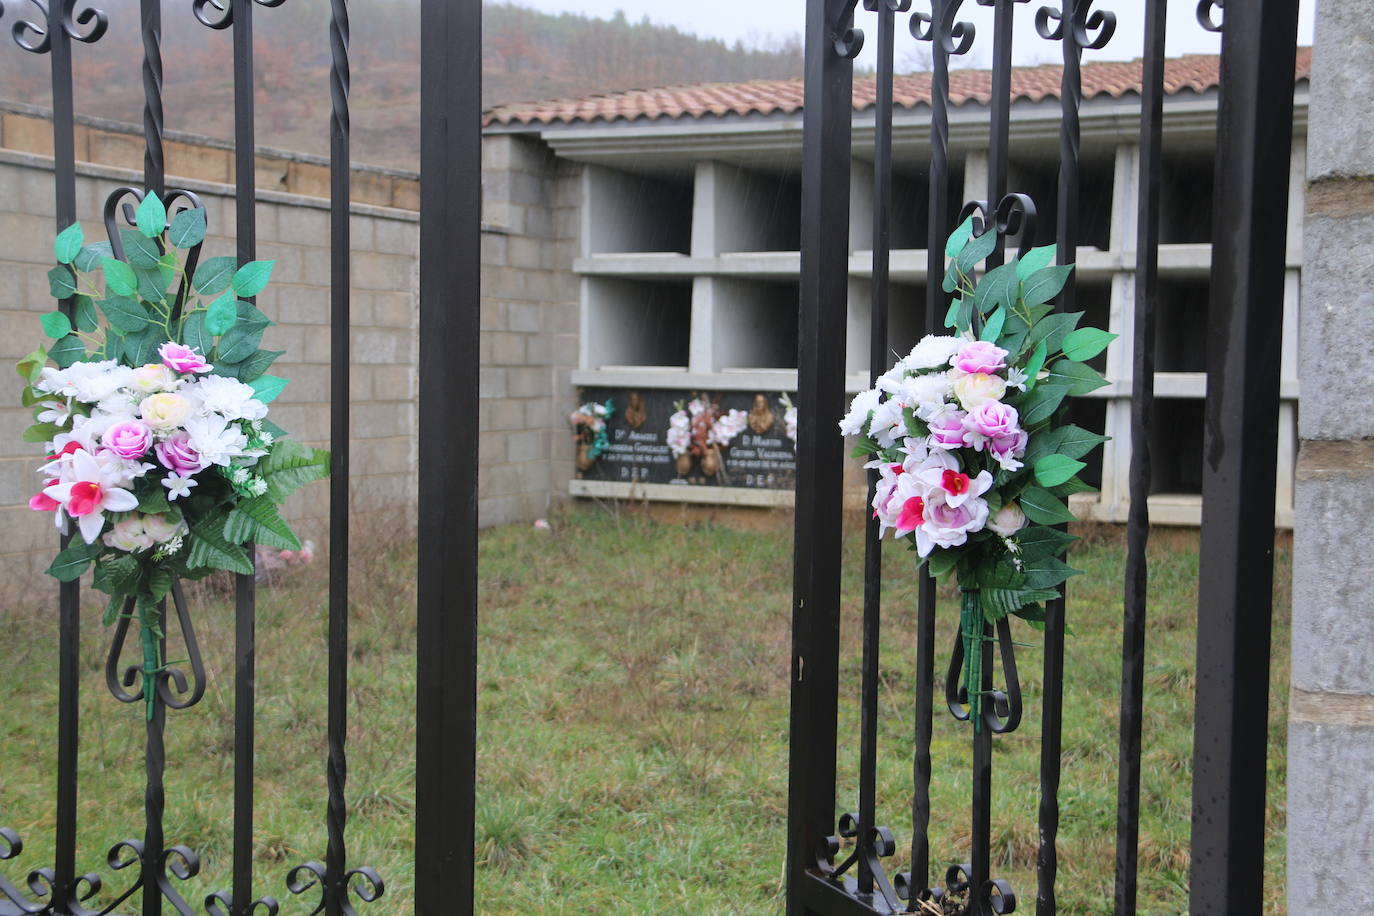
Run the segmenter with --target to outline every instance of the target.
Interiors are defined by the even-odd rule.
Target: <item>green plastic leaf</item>
[[[1081,572],[1070,567],[1055,556],[1040,556],[1024,562],[1024,570],[1028,586],[1037,589],[1051,589],[1060,585],[1070,577]]]
[[[243,298],[250,298],[260,293],[268,285],[275,261],[253,261],[246,264],[235,273],[231,282],[231,287],[237,295]]]
[[[173,246],[179,249],[189,249],[203,242],[206,234],[206,222],[205,211],[201,209],[187,209],[178,213],[173,217],[168,235],[168,239]]]
[[[969,298],[959,300],[959,308],[956,317],[956,327],[961,333],[970,330],[976,307],[974,300]]]
[[[1063,501],[1041,487],[1031,486],[1022,491],[1019,503],[1025,515],[1033,522],[1043,525],[1053,525],[1074,522],[1076,518]]]
[[[232,292],[227,292],[210,304],[205,316],[205,327],[207,332],[215,336],[223,335],[234,327],[238,315],[236,305],[236,301]]]
[[[1058,410],[1067,394],[1067,389],[1060,386],[1042,383],[1023,397],[1017,405],[1022,427],[1031,427],[1051,417]]]
[[[56,339],[62,338],[72,333],[73,329],[70,321],[67,316],[60,311],[53,311],[40,316],[40,322],[47,336]]]
[[[74,258],[73,265],[80,271],[90,273],[100,268],[103,258],[112,256],[112,247],[108,241],[99,241],[83,247]]]
[[[47,352],[43,347],[39,347],[19,360],[15,367],[18,375],[31,385],[41,378],[42,372],[48,358]]]
[[[138,290],[138,279],[133,269],[129,264],[111,257],[104,257],[101,262],[104,271],[107,287],[111,293],[121,296],[134,296]]]
[[[85,356],[86,352],[84,344],[78,336],[70,334],[55,342],[48,356],[61,368],[66,368],[78,361]]]
[[[22,435],[22,441],[29,443],[45,443],[53,439],[58,434],[69,430],[52,423],[37,423],[28,427]]]
[[[1049,454],[1058,454],[1070,458],[1082,458],[1109,438],[1074,425],[1070,425],[1040,433],[1032,437],[1025,455],[1025,461],[1033,464],[1039,457]]]
[[[1049,301],[1062,290],[1073,270],[1073,265],[1044,267],[1022,281],[1022,299],[1028,305],[1038,305]]]
[[[254,389],[256,399],[264,403],[269,403],[279,396],[288,384],[290,380],[270,375],[260,375],[248,382],[249,386]]]
[[[210,334],[206,324],[206,313],[198,311],[186,317],[183,322],[181,330],[181,342],[188,346],[196,348],[202,356],[208,356],[214,348],[214,335]]]
[[[71,264],[79,253],[83,244],[83,233],[79,223],[73,223],[57,235],[54,242],[54,254],[58,263],[64,265]]]
[[[968,242],[972,233],[974,216],[970,215],[949,235],[945,248],[945,255],[949,258],[956,258]]]
[[[1041,486],[1047,488],[1057,487],[1072,478],[1087,465],[1084,462],[1069,458],[1061,454],[1051,454],[1043,457],[1034,464],[1033,471],[1036,482]]]
[[[1098,371],[1087,365],[1069,360],[1058,360],[1050,369],[1049,381],[1067,386],[1070,396],[1082,396],[1109,384],[1105,377]]]
[[[1042,339],[1036,346],[1024,370],[1027,376],[1025,384],[1027,392],[1033,391],[1038,381],[1037,377],[1042,369],[1047,356],[1048,346],[1046,341]]]
[[[102,624],[107,627],[113,625],[116,621],[124,605],[128,600],[125,596],[119,595],[112,595],[103,614],[102,620]]]
[[[146,514],[162,514],[170,511],[171,507],[166,495],[167,491],[158,481],[155,487],[148,487],[146,492],[140,496],[137,508],[139,512]]]
[[[251,325],[237,324],[219,340],[217,355],[219,360],[228,363],[236,363],[246,359],[258,350],[265,328],[260,325]]]
[[[211,567],[246,575],[253,573],[253,565],[246,550],[240,546],[229,542],[224,536],[221,525],[214,524],[215,520],[207,519],[191,529],[186,565],[191,569]]]
[[[927,560],[927,571],[932,577],[939,578],[946,576],[957,564],[959,556],[957,551],[946,549],[936,549],[930,554]]]
[[[330,457],[328,451],[312,448],[291,440],[280,440],[274,444],[268,456],[259,461],[257,468],[267,481],[269,487],[267,496],[279,503],[301,486],[328,476],[329,472]]]
[[[285,351],[258,350],[244,361],[236,364],[216,364],[216,374],[225,374],[244,382],[250,383],[256,380],[268,370],[276,359],[283,355]]]
[[[994,228],[988,228],[982,235],[974,238],[965,246],[956,259],[956,263],[965,275],[970,275],[977,264],[983,261],[996,249],[999,238]]]
[[[160,602],[170,592],[173,580],[169,571],[162,567],[157,567],[149,572],[147,584],[149,593],[154,602]]]
[[[135,268],[135,272],[138,282],[138,294],[145,302],[160,303],[167,301],[168,297],[167,292],[174,275],[171,270],[161,266],[151,268]]]
[[[149,191],[136,209],[136,224],[139,230],[145,237],[154,238],[161,235],[167,226],[167,213],[164,205],[155,192]]]
[[[217,295],[228,288],[237,268],[235,259],[231,257],[217,257],[209,259],[198,266],[193,276],[193,286],[201,294],[207,296]]]
[[[55,299],[64,300],[75,294],[77,290],[75,278],[70,268],[66,266],[57,266],[48,271],[47,275],[49,282],[51,296]]]
[[[1076,493],[1089,492],[1097,492],[1097,488],[1076,476],[1061,484],[1051,489],[1056,496],[1064,498]]]
[[[1090,327],[1085,327],[1073,331],[1066,335],[1063,344],[1063,351],[1068,359],[1081,362],[1091,359],[1101,353],[1118,335]]]
[[[162,253],[155,238],[150,238],[135,230],[129,229],[121,229],[120,234],[124,252],[124,258],[132,267],[148,269],[158,266]]]
[[[252,303],[240,300],[237,304],[238,322],[240,326],[248,326],[265,328],[275,324],[272,320]]]
[[[1020,589],[1002,588],[982,588],[979,593],[985,620],[990,623],[996,623],[1002,619],[1017,613],[1026,606],[1058,597],[1058,592],[1042,588],[1024,588]]]
[[[986,273],[980,280],[977,286],[975,296],[979,309],[984,315],[1001,305],[1010,307],[1015,305],[1019,284],[1016,275],[1016,264],[1008,263],[994,268]]]
[[[110,595],[128,596],[137,593],[141,570],[138,559],[131,554],[122,553],[116,556],[108,558],[97,564],[92,583],[95,588]]]
[[[1018,532],[1015,537],[1016,542],[1021,549],[1022,558],[1045,556],[1058,556],[1064,553],[1072,542],[1078,539],[1076,536],[1052,527],[1040,525],[1031,525]]]
[[[79,538],[75,538],[67,548],[59,553],[45,572],[62,582],[75,581],[86,571],[95,555],[99,552],[100,544],[89,545]]]
[[[1016,270],[1018,279],[1024,280],[1040,270],[1052,264],[1058,251],[1055,244],[1045,246],[1033,248],[1017,261]]]
[[[145,329],[152,322],[147,308],[136,299],[125,296],[112,296],[98,303],[110,325],[126,333],[137,333]]]
[[[98,315],[95,304],[89,296],[78,294],[74,299],[74,310],[76,326],[78,330],[84,333],[91,333],[97,330],[99,326]]]
[[[947,311],[944,323],[944,327],[949,328],[954,328],[957,323],[957,317],[961,304],[961,300],[953,298]]]
[[[1000,306],[985,322],[979,338],[984,341],[995,343],[1000,337],[1008,315],[1008,309]]]
[[[121,344],[122,355],[125,362],[137,366],[159,361],[157,350],[168,339],[160,326],[150,324],[140,332],[126,334]]]
[[[225,522],[224,536],[233,543],[240,544],[251,539],[266,546],[281,549],[298,550],[301,546],[300,541],[285,520],[281,518],[275,503],[269,496],[261,496],[243,501],[230,512]]]
[[[1047,341],[1047,351],[1052,354],[1060,349],[1064,338],[1077,324],[1083,316],[1083,312],[1047,314],[1035,323],[1027,337],[1026,345],[1032,347],[1042,340]]]

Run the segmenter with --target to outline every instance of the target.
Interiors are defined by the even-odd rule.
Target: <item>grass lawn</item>
[[[483,535],[478,816],[478,913],[780,914],[786,784],[791,534],[659,524],[631,513],[587,510],[557,519],[552,534],[521,526],[490,530]],[[379,916],[412,915],[414,689],[413,553],[397,548],[355,557],[350,768],[351,858],[378,868],[389,884],[386,899],[358,909]],[[1123,541],[1117,528],[1088,527],[1073,557],[1069,618],[1076,634],[1068,641],[1059,892],[1060,913],[1109,913],[1113,878]],[[324,563],[260,593],[257,869],[259,892],[288,898],[283,877],[292,864],[324,857]],[[1158,531],[1152,551],[1141,853],[1141,914],[1186,913],[1197,542],[1195,532]],[[203,872],[184,886],[188,901],[227,886],[232,814],[232,622],[229,604],[212,589],[197,589],[194,614],[211,669],[211,687],[200,707],[170,715],[167,838],[202,852]],[[7,610],[0,620],[7,686],[0,717],[0,822],[24,835],[26,851],[0,868],[12,881],[50,861],[56,653],[55,597],[49,606]],[[142,820],[142,718],[104,692],[99,610],[93,600],[85,612],[80,865],[103,865],[105,850]],[[887,551],[879,770],[880,820],[908,845],[915,604],[911,556],[896,544]],[[1018,650],[1027,717],[1019,732],[995,740],[994,871],[1014,884],[1024,912],[1034,911],[1040,677],[1038,651]],[[1283,540],[1277,551],[1275,653],[1272,681],[1266,895],[1269,913],[1283,913],[1283,785],[1288,656],[1289,552]],[[963,860],[968,848],[968,732],[936,708],[931,846],[938,864]],[[847,536],[839,807],[853,807],[857,766],[861,536]],[[958,613],[946,595],[936,664],[943,673]],[[313,909],[313,899],[283,902],[284,916]],[[1036,644],[1038,633],[1018,624],[1018,640]],[[124,885],[117,874],[102,870],[108,889]]]

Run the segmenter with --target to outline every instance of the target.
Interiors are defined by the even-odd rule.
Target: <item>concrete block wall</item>
[[[1374,397],[1367,382],[1374,362],[1365,340],[1374,321],[1374,123],[1349,113],[1374,108],[1374,29],[1366,0],[1322,0],[1317,9],[1309,131],[1299,372],[1304,380],[1296,486],[1296,518],[1293,579],[1292,660],[1288,753],[1289,904],[1292,912],[1331,911],[1374,896],[1374,749],[1374,634],[1370,609],[1374,604],[1374,542],[1360,534],[1360,522],[1374,511]]]
[[[566,417],[575,407],[571,373],[578,365],[580,299],[578,280],[570,271],[579,246],[580,176],[578,168],[555,158],[544,144],[512,135],[487,136],[483,145],[483,285],[482,290],[479,515],[484,526],[540,518],[564,492],[573,452]]]

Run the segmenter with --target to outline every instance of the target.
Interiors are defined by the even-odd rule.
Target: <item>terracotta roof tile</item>
[[[486,125],[535,125],[716,117],[731,115],[794,114],[803,108],[803,84],[801,80],[759,80],[740,83],[711,83],[625,91],[576,99],[559,99],[499,106],[485,113]],[[1084,63],[1082,73],[1085,100],[1101,96],[1115,97],[1138,92],[1142,78],[1142,62],[1135,61]],[[1165,90],[1170,95],[1189,90],[1199,93],[1218,86],[1219,58],[1214,55],[1187,55],[1165,61]],[[1055,65],[1015,68],[1012,77],[1012,99],[1036,101],[1059,96],[1062,67]],[[952,105],[987,104],[991,93],[991,71],[959,69],[950,72]],[[931,73],[915,73],[894,78],[894,98],[897,108],[912,109],[930,103]],[[876,81],[873,76],[856,78],[853,93],[855,111],[864,111],[875,104]],[[1298,48],[1296,77],[1300,82],[1311,75],[1311,48]]]

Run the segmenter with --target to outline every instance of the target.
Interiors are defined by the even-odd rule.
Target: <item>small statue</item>
[[[775,422],[775,415],[766,396],[761,393],[755,395],[752,407],[748,413],[748,425],[755,434],[762,435],[771,430]]]
[[[623,414],[624,421],[631,429],[638,430],[647,419],[647,412],[642,395],[638,391],[629,393],[627,406]]]

